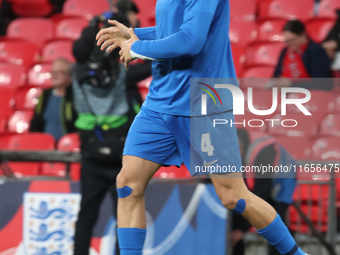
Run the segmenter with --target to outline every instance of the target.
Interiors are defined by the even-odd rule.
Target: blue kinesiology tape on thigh
[[[124,198],[129,196],[130,194],[131,196],[132,190],[130,187],[126,186],[123,186],[125,187],[119,189],[118,187],[117,189],[117,193],[119,198]]]
[[[238,200],[236,207],[231,211],[233,211],[239,214],[242,214],[244,211],[246,207],[246,201],[243,199],[239,199],[241,200]]]

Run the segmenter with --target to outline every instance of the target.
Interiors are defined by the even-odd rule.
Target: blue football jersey
[[[158,0],[156,7],[156,27],[134,29],[140,40],[133,43],[131,50],[139,55],[154,59],[152,66],[152,72],[153,78],[144,106],[152,110],[162,113],[181,116],[190,116],[190,78],[231,78],[235,80],[236,76],[232,56],[229,34],[230,13],[229,0]],[[230,91],[222,90],[218,93],[223,102],[223,106],[218,107],[216,113],[232,109],[232,97]]]

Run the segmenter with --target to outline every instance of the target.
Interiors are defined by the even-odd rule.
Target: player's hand
[[[130,35],[129,30],[126,26],[119,22],[115,20],[108,20],[109,25],[110,24],[114,26],[111,27],[107,27],[109,28],[102,29],[98,32],[96,36],[97,44],[99,47],[101,44],[101,50],[105,50],[107,47],[107,52],[112,52],[115,48],[120,47],[122,42],[127,40],[130,39]]]
[[[231,233],[231,243],[232,247],[236,247],[235,246],[239,241],[243,239],[244,235],[243,231],[242,231],[238,229],[234,230]]]
[[[123,42],[120,47],[121,47],[121,49],[119,53],[121,61],[124,63],[126,70],[128,70],[129,63],[133,60],[133,59],[130,52],[131,50],[132,45],[134,42],[139,40],[139,39],[135,34],[133,29],[131,28],[129,29],[130,39],[128,40]]]

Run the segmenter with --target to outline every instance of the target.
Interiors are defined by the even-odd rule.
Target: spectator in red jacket
[[[326,52],[322,47],[308,38],[304,24],[298,20],[291,20],[293,21],[288,21],[283,30],[284,39],[287,46],[286,48],[282,50],[280,57],[273,76],[281,79],[274,79],[267,87],[300,87],[308,89],[332,90],[333,86],[332,82],[328,81],[323,81],[312,79],[308,82],[297,82],[297,79],[320,78],[331,78],[331,61]]]

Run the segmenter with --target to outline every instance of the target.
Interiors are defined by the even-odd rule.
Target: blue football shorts
[[[241,160],[237,134],[235,126],[231,127],[229,122],[234,121],[234,117],[231,111],[208,116],[195,117],[177,116],[156,112],[143,106],[141,110],[137,115],[130,128],[125,144],[123,155],[127,155],[139,157],[166,166],[174,165],[179,166],[184,163],[189,170],[192,176],[212,174],[223,174],[233,172],[239,172],[241,168]],[[214,120],[219,124],[213,126]]]

